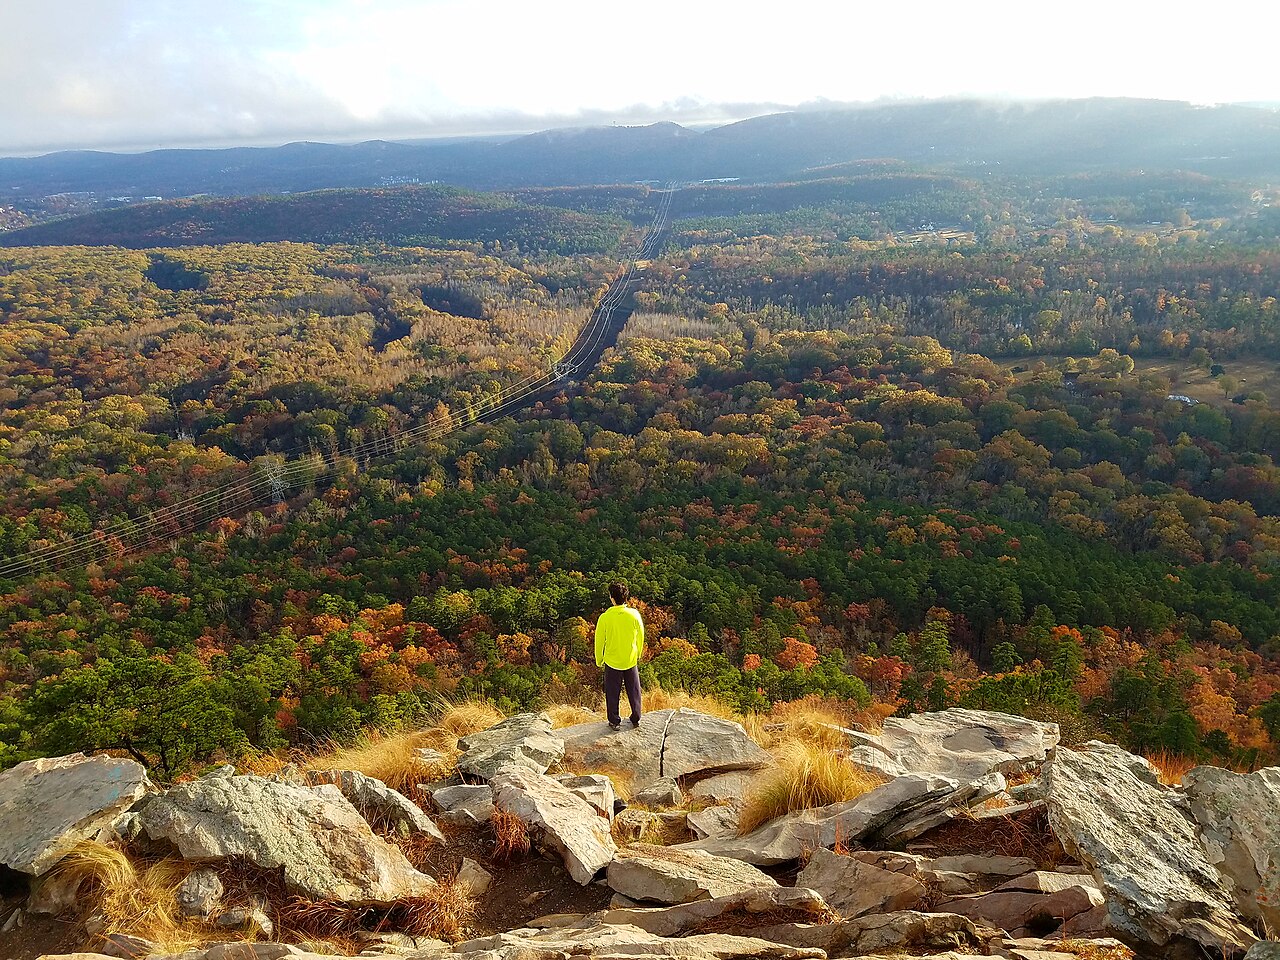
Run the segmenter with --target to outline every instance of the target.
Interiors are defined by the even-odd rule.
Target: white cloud
[[[712,115],[718,103],[779,103],[968,95],[1022,97],[1122,95],[1210,102],[1280,100],[1280,80],[1256,46],[1274,35],[1280,16],[1275,6],[1223,0],[1208,8],[1123,0],[1082,0],[1069,5],[991,0],[966,4],[933,0],[908,4],[792,0],[784,4],[655,0],[641,7],[570,0],[537,4],[519,0],[222,0],[217,4],[161,4],[144,0],[10,0],[0,5],[0,153],[75,146],[254,141],[389,135],[420,136],[499,124],[533,127],[543,119]]]

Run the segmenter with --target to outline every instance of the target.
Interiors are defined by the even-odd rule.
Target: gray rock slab
[[[679,849],[699,849],[720,856],[730,857],[760,866],[774,866],[798,860],[805,852],[834,846],[837,842],[856,843],[908,817],[916,817],[947,806],[962,787],[954,781],[940,776],[909,775],[897,778],[853,800],[823,807],[795,812],[769,822],[745,836],[712,838],[679,845]]]
[[[817,892],[799,887],[784,887],[776,885],[750,888],[735,894],[660,908],[637,905],[632,907],[614,908],[589,915],[578,922],[582,927],[603,924],[633,926],[654,934],[668,937],[681,936],[700,930],[708,923],[726,914],[772,916],[789,912],[807,921],[825,922],[831,919],[831,909]]]
[[[798,874],[796,885],[816,890],[843,918],[849,919],[871,913],[881,913],[920,908],[928,895],[924,885],[911,876],[882,869],[854,858],[837,854],[825,849],[815,850],[810,861]]]
[[[531,827],[540,846],[559,855],[573,879],[585,886],[614,859],[617,849],[611,834],[609,821],[600,815],[591,804],[555,780],[525,766],[508,766],[490,779],[496,809],[514,814]]]
[[[688,813],[686,817],[687,826],[697,839],[718,838],[733,836],[738,833],[739,810],[736,806],[726,805],[719,805]]]
[[[27,761],[0,773],[0,864],[32,876],[42,876],[82,840],[94,838],[127,811],[151,787],[143,766],[132,760],[78,754]]]
[[[492,789],[488,784],[478,785],[463,784],[437,788],[430,793],[433,804],[441,811],[441,820],[452,824],[476,826],[488,822],[492,817],[494,810]]]
[[[916,773],[938,774],[962,781],[974,780],[992,773],[1013,774],[1039,768],[1061,740],[1058,725],[994,712],[953,708],[943,711],[886,719],[880,734],[866,737],[866,745],[856,747],[848,754],[851,761],[869,770],[888,776]]]
[[[681,806],[685,800],[677,780],[665,775],[632,795],[630,802],[656,809],[661,809]]]
[[[483,731],[459,739],[458,748],[461,752],[458,762],[458,769],[463,775],[488,780],[504,767],[514,765],[544,773],[562,758],[566,744],[560,734],[552,732],[552,720],[545,714],[524,713],[513,716]]]
[[[141,811],[142,830],[152,840],[169,842],[184,859],[199,862],[241,857],[269,869],[282,869],[288,887],[314,899],[327,899],[359,905],[386,905],[403,898],[428,894],[435,885],[434,879],[413,869],[401,851],[376,835],[351,803],[332,785],[309,788],[253,776],[238,776],[200,780],[180,785],[150,800]]]
[[[336,786],[341,792],[372,825],[382,825],[406,836],[426,835],[440,842],[444,841],[444,835],[426,813],[406,796],[389,787],[382,781],[351,770],[310,771],[307,778],[312,785],[329,784]]]
[[[1270,767],[1245,775],[1214,767],[1202,766],[1189,771],[1183,779],[1183,786],[1207,859],[1231,882],[1236,904],[1242,913],[1273,931],[1280,930],[1280,768]]]
[[[718,857],[699,851],[685,851],[647,844],[638,844],[619,851],[607,869],[607,882],[614,891],[637,902],[649,901],[666,904],[676,904],[725,896],[755,888],[777,886],[776,881],[756,868],[739,860]]]
[[[585,800],[601,815],[610,820],[614,817],[616,793],[610,777],[598,774],[589,774],[578,776],[566,775],[555,778],[568,789]]]
[[[1051,827],[1069,854],[1089,866],[1105,895],[1115,929],[1132,940],[1164,947],[1177,940],[1190,940],[1213,952],[1240,953],[1257,939],[1239,918],[1232,893],[1205,855],[1185,796],[1162,785],[1150,764],[1114,745],[1092,742],[1083,750],[1058,749],[1055,758],[1044,766],[1042,779]]]

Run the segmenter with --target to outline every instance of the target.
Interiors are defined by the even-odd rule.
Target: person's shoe
[[[630,720],[630,724],[634,727],[638,727],[640,724],[640,718],[631,717]]]
[[[620,729],[620,721],[616,722],[610,721],[608,725],[611,729],[616,731]]]

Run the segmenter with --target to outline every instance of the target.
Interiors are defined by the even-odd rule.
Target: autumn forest
[[[505,709],[599,701],[591,629],[612,578],[626,578],[649,627],[643,682],[718,697],[744,713],[807,697],[838,698],[878,715],[963,704],[1059,721],[1069,742],[1103,735],[1135,749],[1249,769],[1280,758],[1280,195],[1264,182],[1183,172],[982,173],[876,161],[772,181],[568,187],[526,187],[498,194],[424,185],[161,202],[37,224],[1,222],[0,309],[0,767],[34,756],[106,748],[130,753],[167,778],[252,751],[281,751],[417,721],[446,701],[480,696]],[[505,415],[472,422],[491,399],[546,372],[572,345],[608,288],[635,261],[656,207],[669,198],[672,222],[627,289],[625,328],[602,360]],[[175,505],[207,508],[192,530],[173,521]]]

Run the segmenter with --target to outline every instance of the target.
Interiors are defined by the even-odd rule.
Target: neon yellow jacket
[[[625,670],[637,665],[642,655],[644,647],[644,627],[642,617],[636,609],[623,605],[615,605],[606,610],[598,619],[595,635],[595,658],[598,666],[608,666],[618,670]]]

